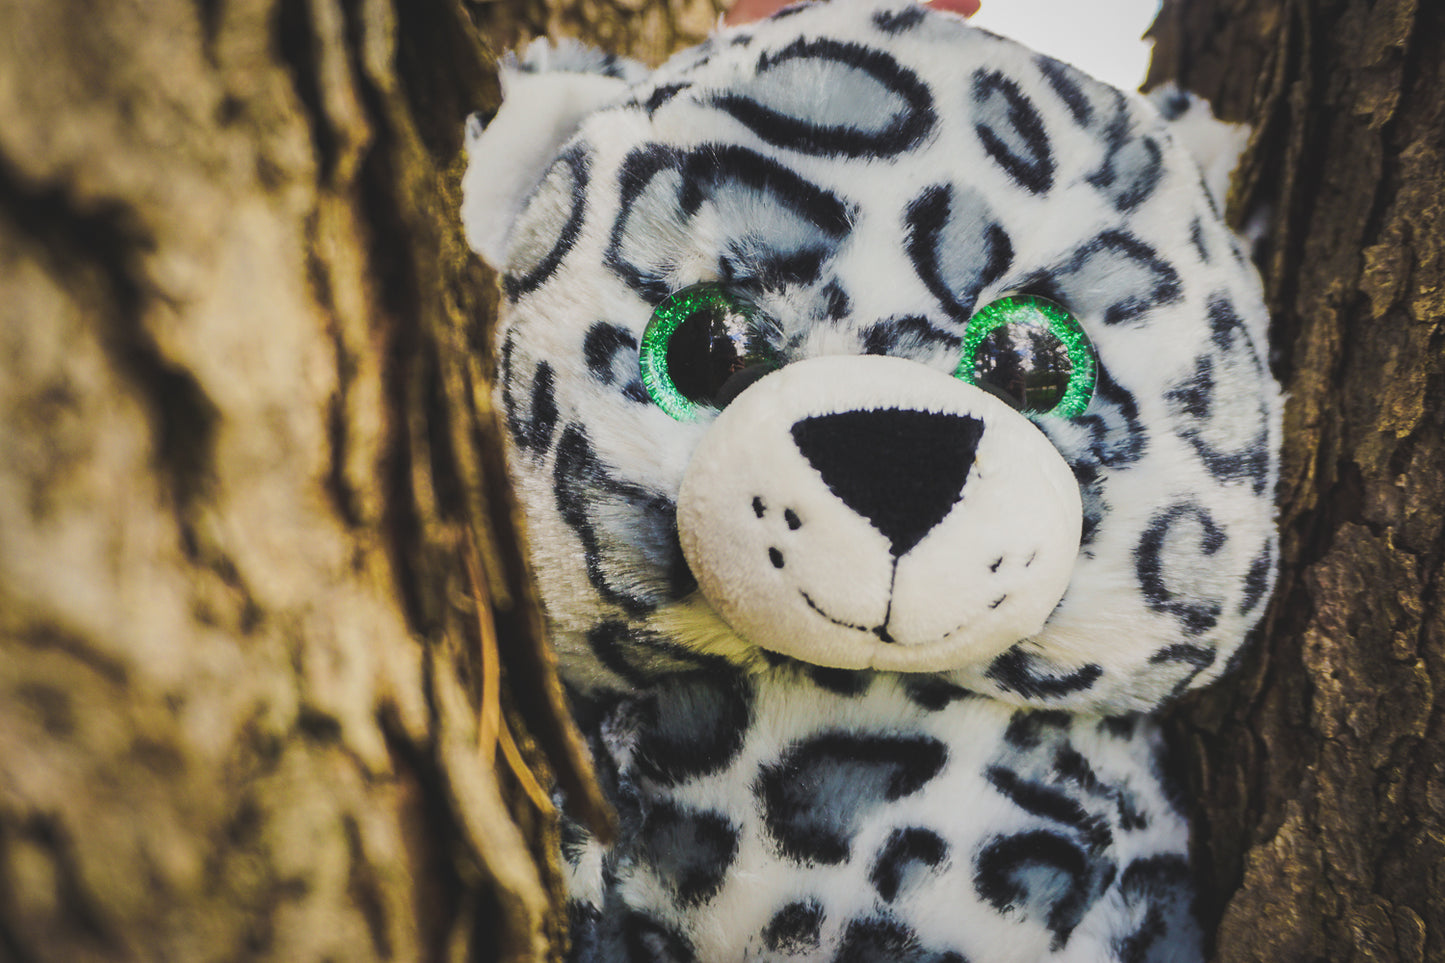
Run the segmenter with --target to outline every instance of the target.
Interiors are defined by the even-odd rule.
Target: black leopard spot
[[[663,785],[674,785],[686,779],[715,772],[729,763],[742,747],[746,731],[752,719],[752,692],[741,678],[727,674],[708,673],[672,679],[640,707],[641,717],[636,747],[637,769],[645,777]]]
[[[1034,194],[1046,193],[1052,188],[1055,168],[1051,147],[1043,122],[1036,108],[1015,82],[999,72],[980,69],[973,74],[972,95],[975,107],[975,131],[988,155],[1020,186]]]
[[[632,911],[624,919],[622,928],[624,944],[627,950],[626,963],[693,963],[696,959],[693,949],[684,936],[671,930],[658,921]],[[598,957],[609,960],[613,957]]]
[[[1081,317],[1095,317],[1110,325],[1126,324],[1137,326],[1147,323],[1149,312],[1158,307],[1179,302],[1183,297],[1182,283],[1176,270],[1152,247],[1131,234],[1118,230],[1108,230],[1080,245],[1055,267],[1031,276],[1022,283],[1021,288],[1059,302]]]
[[[838,282],[834,279],[820,292],[823,300],[822,320],[838,321],[848,316],[851,310],[850,300],[846,292]]]
[[[855,43],[824,39],[799,39],[784,48],[761,55],[754,74],[729,86],[727,91],[714,97],[712,103],[733,116],[769,144],[807,154],[852,157],[888,157],[913,149],[931,132],[935,122],[933,102],[926,86],[887,54]]]
[[[890,35],[905,32],[920,23],[925,17],[925,11],[923,7],[916,4],[911,4],[898,11],[880,10],[873,14],[873,23],[881,31]]]
[[[1190,233],[1191,242],[1203,262],[1207,264],[1211,260],[1209,252],[1205,242],[1201,219],[1197,217],[1191,222]]]
[[[540,361],[535,370],[529,409],[532,416],[526,428],[527,442],[524,446],[519,440],[519,447],[536,451],[544,451],[550,443],[558,415],[555,398],[554,374],[551,365],[545,361]]]
[[[628,156],[619,173],[621,211],[615,223],[606,256],[608,265],[651,302],[660,302],[672,292],[665,278],[672,270],[674,251],[669,249],[688,236],[687,219],[681,210],[680,199],[686,154],[672,148],[650,145],[635,150]],[[667,244],[658,244],[659,237],[666,237]]]
[[[1206,420],[1212,417],[1215,384],[1213,374],[1213,358],[1206,355],[1196,359],[1194,370],[1189,377],[1165,391],[1165,398],[1176,415],[1184,415],[1196,420]]]
[[[1080,487],[1082,518],[1081,525],[1080,546],[1086,557],[1093,557],[1088,550],[1096,536],[1098,527],[1109,511],[1103,495],[1104,484],[1098,466],[1086,462],[1076,461],[1070,467]]]
[[[902,684],[905,696],[916,705],[928,711],[939,711],[956,701],[979,698],[977,693],[949,682],[936,676],[926,676],[908,675],[903,678]]]
[[[564,813],[560,819],[560,851],[565,861],[574,869],[578,866],[591,840],[590,835],[576,822]]]
[[[644,107],[649,115],[654,114],[661,106],[669,101],[679,93],[693,86],[690,82],[661,85],[654,89],[645,102]]]
[[[770,950],[791,954],[801,953],[819,946],[821,926],[824,918],[824,909],[816,900],[807,900],[788,904],[778,911],[763,930],[762,935],[765,946]]]
[[[1166,392],[1165,397],[1178,420],[1176,433],[1192,446],[1212,478],[1224,483],[1240,480],[1248,480],[1255,495],[1262,494],[1267,481],[1271,461],[1267,428],[1267,412],[1258,398],[1235,396],[1225,392],[1224,403],[1228,410],[1219,414],[1220,425],[1215,427],[1217,387],[1215,379],[1213,358],[1207,355],[1197,358],[1193,372]],[[1239,433],[1240,423],[1251,416],[1256,423],[1256,430],[1242,446],[1225,448]]]
[[[590,627],[587,636],[589,647],[593,653],[604,666],[620,676],[635,687],[644,688],[656,681],[655,675],[629,657],[629,652],[636,644],[635,633],[626,623],[615,620],[605,620]]]
[[[1166,646],[1153,654],[1149,661],[1153,665],[1180,663],[1189,666],[1188,672],[1173,686],[1172,695],[1176,696],[1188,688],[1199,674],[1214,664],[1217,657],[1215,650],[1191,643],[1180,642]]]
[[[583,349],[584,359],[593,378],[603,385],[621,384],[623,396],[634,402],[649,403],[650,398],[639,377],[638,347],[636,338],[624,328],[604,322],[597,322],[590,327],[584,339]]]
[[[1011,746],[1020,750],[1030,750],[1039,747],[1046,736],[1052,740],[1067,735],[1072,717],[1067,713],[1055,710],[1020,710],[1013,713],[1005,732],[1005,741]]]
[[[1198,186],[1198,192],[1203,195],[1213,221],[1222,221],[1222,214],[1217,200],[1204,179],[1202,172],[1197,175],[1196,182]],[[1237,243],[1231,238],[1230,242],[1236,261],[1243,263],[1242,252],[1239,251]]]
[[[1137,796],[1123,784],[1107,784],[1099,779],[1087,759],[1070,745],[1066,743],[1057,748],[1052,759],[1054,772],[1060,781],[1072,783],[1092,796],[1109,799],[1114,803],[1118,816],[1118,826],[1127,831],[1136,831],[1148,828],[1149,818],[1140,808]]]
[[[584,339],[583,349],[584,359],[592,376],[602,384],[611,384],[619,379],[613,365],[615,356],[625,349],[637,350],[636,338],[626,329],[603,322],[597,322],[590,327]]]
[[[514,353],[516,332],[514,328],[508,335],[502,347],[500,363],[503,392],[503,404],[508,431],[519,450],[536,455],[546,452],[551,444],[559,414],[555,399],[555,375],[551,363],[540,361],[533,370],[528,404],[524,407],[518,405],[513,386],[524,383],[516,370]]]
[[[1240,346],[1255,370],[1260,370],[1261,366],[1259,353],[1236,309],[1230,299],[1224,294],[1216,293],[1210,297],[1207,307],[1211,330],[1211,340],[1220,350],[1229,351]]]
[[[605,76],[624,80],[628,79],[628,66],[621,56],[612,52],[603,52],[600,68],[597,72]]]
[[[512,302],[539,287],[553,276],[579,235],[585,215],[589,162],[586,148],[579,146],[566,151],[554,162],[519,219],[508,242],[509,273],[503,278],[504,293]],[[553,237],[550,226],[561,220],[560,209],[565,205],[568,209],[561,231]]]
[[[894,830],[876,856],[868,877],[882,899],[891,903],[911,877],[927,867],[936,867],[945,860],[948,850],[947,843],[937,834],[924,828],[912,827]]]
[[[1089,98],[1084,91],[1081,85],[1088,82],[1077,70],[1051,58],[1040,55],[1036,57],[1035,62],[1049,85],[1064,103],[1075,121],[1080,127],[1088,128],[1094,119],[1094,110]]]
[[[1273,545],[1267,542],[1261,551],[1252,562],[1245,578],[1245,587],[1238,611],[1239,615],[1246,615],[1256,608],[1268,590],[1273,570]]]
[[[792,169],[744,147],[709,144],[688,152],[655,145],[640,148],[628,156],[619,175],[622,210],[614,225],[605,257],[607,265],[653,304],[662,300],[673,290],[672,275],[680,259],[696,253],[691,223],[705,207],[716,222],[708,233],[719,238],[720,249],[701,252],[716,258],[716,275],[723,280],[751,279],[764,287],[817,282],[822,265],[850,231],[852,212],[837,197],[798,176]]]
[[[839,863],[848,859],[857,825],[870,811],[915,792],[940,772],[948,755],[945,746],[934,738],[862,735],[843,732],[828,732],[790,748],[776,764],[763,768],[754,789],[763,803],[765,824],[784,855],[794,860]]]
[[[1160,114],[1166,121],[1175,121],[1188,111],[1194,100],[1186,91],[1176,90],[1165,99],[1154,99],[1154,103]]]
[[[568,917],[571,930],[572,946],[567,958],[570,963],[693,963],[696,957],[686,937],[662,922],[628,905],[613,888],[605,891],[601,907],[576,901],[568,904]]]
[[[613,384],[631,368],[636,366],[637,340],[629,331],[616,325],[598,321],[590,327],[584,339],[583,348],[584,359],[593,378],[605,385]],[[619,372],[615,365],[618,353],[633,352],[630,358],[624,356],[621,361],[625,371]]]
[[[1200,635],[1216,625],[1222,609],[1222,601],[1179,588],[1181,582],[1193,583],[1201,558],[1215,555],[1227,541],[1227,535],[1207,510],[1195,503],[1176,503],[1155,515],[1146,529],[1135,552],[1136,575],[1150,609],[1175,616],[1188,636]]]
[[[716,672],[721,675],[733,671],[733,665],[720,655],[710,655],[687,648],[646,628],[616,619],[603,619],[587,630],[587,642],[598,661],[622,677],[634,688],[648,688],[664,678],[684,672]]]
[[[1168,963],[1177,959],[1203,959],[1203,934],[1195,914],[1193,880],[1187,860],[1179,854],[1163,854],[1131,862],[1120,876],[1120,891],[1129,906],[1146,906],[1142,922],[1135,931],[1119,941],[1116,952],[1121,963]]]
[[[833,959],[833,963],[968,963],[961,955],[955,952],[938,953],[923,946],[913,932],[892,917],[875,917],[850,921],[844,932],[838,953]]]
[[[578,64],[574,69],[578,71],[624,80],[628,79],[629,65],[618,54],[590,49],[580,52],[585,54],[585,65]],[[520,65],[521,73],[532,74],[542,72],[548,69],[545,65],[533,62],[527,57]]]
[[[685,810],[662,800],[655,804],[643,823],[641,834],[641,851],[644,859],[674,891],[682,905],[693,906],[716,895],[737,852],[739,831],[724,815],[715,812]]]
[[[769,20],[779,20],[787,18],[803,12],[809,8],[811,4],[803,2],[798,2],[784,7],[769,16]]]
[[[1102,674],[1102,667],[1091,662],[1071,671],[1064,670],[1038,655],[1015,645],[994,660],[985,675],[1002,690],[1017,693],[1026,698],[1058,698],[1091,688]]]
[[[980,897],[1001,912],[1018,913],[1022,918],[1040,920],[1053,934],[1052,949],[1056,951],[1063,947],[1072,931],[1107,888],[1116,873],[1113,863],[1103,856],[1092,857],[1064,835],[1047,830],[1033,830],[997,838],[981,849],[975,860],[974,886]]]
[[[1094,396],[1085,414],[1074,419],[1074,424],[1083,427],[1091,437],[1085,463],[1115,468],[1123,467],[1138,462],[1147,449],[1148,433],[1139,417],[1137,404],[1131,394],[1114,380],[1104,365],[1097,368]]]
[[[1262,495],[1267,484],[1271,461],[1268,432],[1268,410],[1258,393],[1239,390],[1241,380],[1252,385],[1264,376],[1257,350],[1228,298],[1217,294],[1208,301],[1212,342],[1225,355],[1221,365],[1227,380],[1221,387],[1215,374],[1215,358],[1206,354],[1196,359],[1193,371],[1164,395],[1177,419],[1176,433],[1193,447],[1211,476],[1224,484],[1247,479],[1254,494]],[[1255,429],[1240,445],[1241,426],[1253,420]],[[1242,369],[1253,373],[1241,376]]]
[[[1129,212],[1147,200],[1155,190],[1163,175],[1162,151],[1155,138],[1128,136],[1127,132],[1114,139],[1101,166],[1085,179],[1108,198],[1119,212]]]
[[[993,217],[991,208],[979,192],[944,184],[928,188],[909,204],[906,215],[907,234],[905,245],[913,267],[930,292],[961,325],[973,314],[980,290],[1002,277],[1012,263],[1013,253],[1008,235]]]
[[[573,423],[564,430],[558,445],[553,474],[556,509],[582,541],[587,577],[602,597],[634,614],[643,613],[664,602],[677,600],[692,591],[696,584],[683,557],[675,525],[676,506],[669,497],[616,477],[597,457],[582,426]]]
[[[820,687],[835,694],[850,697],[861,695],[868,690],[873,679],[872,673],[868,672],[826,667],[808,664],[804,670],[812,681]]]
[[[860,333],[860,342],[865,354],[894,356],[921,360],[930,356],[940,349],[956,349],[961,340],[957,334],[944,331],[934,326],[926,317],[913,315],[889,318],[872,324]]]
[[[1076,830],[1091,853],[1101,852],[1113,843],[1113,835],[1106,821],[1086,808],[1075,798],[1057,787],[1021,778],[1016,772],[1001,766],[990,766],[984,774],[991,785],[1021,809],[1036,816],[1069,826]]]
[[[1120,828],[1126,831],[1141,831],[1149,828],[1151,821],[1148,812],[1141,808],[1137,796],[1123,786],[1114,786],[1113,790],[1118,816]]]

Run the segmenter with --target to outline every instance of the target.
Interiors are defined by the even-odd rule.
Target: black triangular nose
[[[886,409],[850,411],[802,419],[790,429],[796,445],[833,494],[889,538],[895,558],[904,555],[950,512],[966,482],[984,426],[981,420],[970,416],[909,410]]]

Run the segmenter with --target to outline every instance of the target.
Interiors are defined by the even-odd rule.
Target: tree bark
[[[1262,263],[1274,320],[1274,366],[1288,394],[1281,503],[1282,563],[1274,604],[1243,671],[1175,715],[1175,733],[1192,764],[1191,789],[1201,811],[1201,856],[1210,873],[1218,961],[1421,961],[1445,959],[1445,713],[1435,694],[1445,685],[1445,621],[1440,606],[1445,463],[1445,241],[1445,4],[1409,0],[1167,0],[1152,32],[1157,44],[1147,87],[1170,78],[1210,98],[1225,117],[1256,128],[1230,202],[1237,222],[1258,211],[1267,225]]]
[[[607,816],[562,701],[518,543],[490,399],[494,281],[463,246],[457,222],[463,117],[496,106],[495,57],[459,0],[17,0],[0,9],[0,960],[28,961],[209,960],[542,960],[562,947],[556,816],[540,786],[559,779],[583,820],[605,833]],[[596,2],[566,16],[541,2],[474,5],[470,11],[507,42],[565,22],[652,54],[701,35],[715,16],[708,3]]]

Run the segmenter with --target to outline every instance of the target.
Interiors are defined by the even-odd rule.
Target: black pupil
[[[770,347],[747,316],[725,304],[717,303],[696,309],[672,334],[667,345],[668,373],[675,387],[683,396],[696,403],[722,405],[758,377],[775,367]]]
[[[1067,392],[1072,368],[1067,347],[1048,327],[1035,323],[1023,321],[1004,323],[990,331],[979,344],[974,359],[975,383],[999,397],[1018,410],[1043,413],[1052,410]]]

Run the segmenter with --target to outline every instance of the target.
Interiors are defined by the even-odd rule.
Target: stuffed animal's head
[[[537,49],[507,76],[505,105],[489,126],[471,125],[464,219],[471,242],[504,276],[499,386],[537,574],[567,672],[577,686],[646,686],[710,661],[759,666],[792,659],[820,667],[924,673],[1015,703],[1110,711],[1142,709],[1218,675],[1258,617],[1273,579],[1279,392],[1267,369],[1261,288],[1185,141],[1238,143],[1197,103],[1175,94],[1161,108],[912,0],[841,1],[790,8],[761,24],[724,31],[652,72],[577,50]]]

